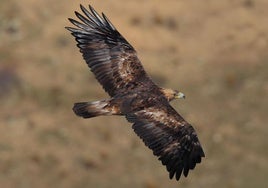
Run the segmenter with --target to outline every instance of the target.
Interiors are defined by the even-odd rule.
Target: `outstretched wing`
[[[90,11],[81,5],[79,6],[84,14],[84,16],[77,12],[75,12],[76,16],[79,18],[80,22],[73,19],[69,18],[70,22],[78,28],[66,27],[75,38],[78,43],[77,45],[80,49],[80,51],[83,55],[83,57],[98,81],[101,83],[106,92],[111,96],[124,92],[131,88],[137,87],[146,83],[147,87],[153,83],[144,70],[138,58],[134,49],[116,29],[104,14],[102,14],[102,18],[90,5],[89,7]]]
[[[183,171],[183,173],[186,178],[190,169],[194,169],[197,163],[201,163],[201,158],[205,156],[202,148],[195,131],[193,127],[188,123],[168,104],[164,105],[159,105],[144,109],[140,111],[130,114],[126,116],[129,121],[134,123],[132,127],[137,135],[142,139],[146,146],[147,146],[152,150],[154,155],[158,156],[159,160],[161,160],[163,165],[165,165],[169,173],[170,180],[175,176],[178,181]]]

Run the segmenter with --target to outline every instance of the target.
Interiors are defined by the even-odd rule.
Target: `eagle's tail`
[[[84,118],[89,118],[104,115],[113,115],[114,113],[112,109],[112,108],[109,107],[109,100],[100,100],[102,101],[87,102],[83,102],[75,103],[73,107],[73,110],[75,114]]]

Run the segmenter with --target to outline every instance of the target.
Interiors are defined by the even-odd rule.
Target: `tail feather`
[[[103,115],[112,115],[112,112],[109,107],[108,109],[109,100],[104,100],[100,101],[88,102],[83,102],[75,103],[73,107],[73,110],[75,114],[84,118],[89,118],[98,116]]]

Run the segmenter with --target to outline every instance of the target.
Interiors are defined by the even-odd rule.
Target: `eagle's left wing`
[[[118,94],[120,94],[127,92],[131,89],[137,88],[144,85],[148,88],[155,85],[145,71],[139,59],[135,50],[117,30],[104,14],[100,15],[89,5],[89,11],[81,5],[82,14],[75,12],[76,15],[79,20],[69,19],[72,24],[76,26],[75,28],[71,27],[66,27],[75,38],[77,42],[84,59],[92,72],[93,72],[96,78],[103,87],[106,92],[112,97]]]
[[[153,150],[153,154],[157,156],[163,162],[161,163],[166,166],[171,180],[176,173],[176,179],[179,180],[182,172],[186,178],[190,169],[194,169],[197,163],[201,163],[201,158],[205,156],[202,148],[194,128],[181,117],[168,103],[164,105],[158,105],[148,108],[142,110],[131,114],[126,115],[126,117],[129,121],[134,123],[132,127],[137,135],[142,139],[146,146]]]

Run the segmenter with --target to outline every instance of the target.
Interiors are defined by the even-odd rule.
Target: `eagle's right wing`
[[[188,123],[168,104],[158,105],[150,107],[128,115],[126,117],[129,121],[134,123],[133,128],[136,134],[142,139],[146,146],[153,150],[153,154],[159,157],[159,158],[166,167],[169,172],[170,180],[176,173],[176,179],[179,180],[182,172],[186,178],[190,169],[194,169],[197,163],[201,163],[201,158],[205,156],[203,150],[199,141],[196,133],[193,127]]]
[[[96,78],[111,97],[119,93],[123,93],[135,87],[139,87],[141,85],[146,85],[146,87],[154,85],[150,78],[148,77],[141,64],[134,49],[116,29],[103,13],[101,17],[90,5],[89,7],[90,11],[81,5],[81,9],[85,16],[75,11],[76,16],[79,18],[80,22],[70,18],[70,22],[78,28],[66,27],[75,38],[78,43],[77,45],[80,49],[80,51],[83,55],[83,57],[93,73],[94,73]]]

